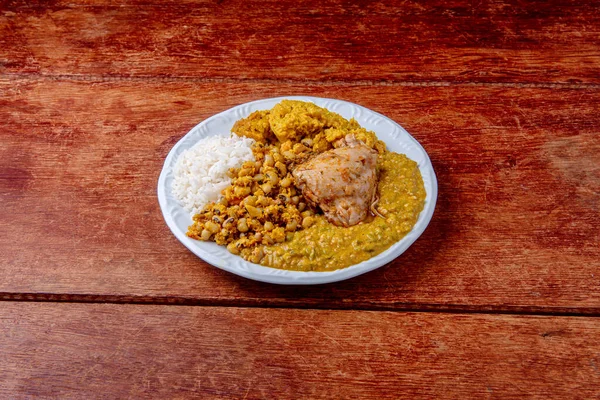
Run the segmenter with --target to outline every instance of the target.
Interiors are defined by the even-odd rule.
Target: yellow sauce
[[[306,271],[329,271],[347,267],[369,259],[382,252],[401,239],[413,228],[424,205],[426,193],[421,175],[416,163],[404,155],[390,152],[386,152],[379,156],[378,166],[380,173],[378,192],[380,198],[377,208],[385,218],[375,217],[369,221],[347,228],[334,226],[326,221],[322,215],[317,216],[317,223],[308,229],[296,232],[291,240],[280,244],[262,247],[265,255],[260,264],[280,269]]]

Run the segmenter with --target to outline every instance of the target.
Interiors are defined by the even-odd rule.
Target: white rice
[[[172,187],[172,193],[180,202],[185,209],[193,215],[201,211],[206,204],[219,199],[221,191],[231,184],[231,180],[227,175],[227,171],[231,168],[239,168],[243,162],[255,160],[250,147],[254,143],[253,139],[232,135],[231,137],[211,136],[202,139],[192,147],[181,154],[176,162],[174,169],[174,179]]]

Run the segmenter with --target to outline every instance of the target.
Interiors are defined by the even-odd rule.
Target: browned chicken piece
[[[293,171],[293,175],[305,198],[315,205],[320,207],[328,221],[335,225],[347,227],[355,225],[362,221],[366,218],[371,206],[375,201],[378,177],[376,172],[377,152],[356,139],[351,135],[347,135],[344,140],[345,147],[341,147],[321,153],[308,161],[297,166]]]

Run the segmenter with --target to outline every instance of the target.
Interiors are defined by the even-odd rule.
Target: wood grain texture
[[[102,398],[321,399],[371,399],[396,398],[417,395],[421,398],[449,399],[464,398],[567,398],[590,399],[600,395],[600,321],[594,318],[468,315],[453,314],[258,309],[197,307],[4,303],[0,311],[0,396],[4,398]]]
[[[206,84],[154,81],[134,82],[16,80],[0,80],[0,244],[0,291],[2,298],[119,301],[384,309],[420,308],[595,313],[600,312],[599,204],[600,194],[600,91],[588,90],[513,89],[465,86],[443,87],[347,86],[330,85]],[[210,115],[245,101],[285,94],[317,95],[354,101],[397,120],[422,143],[432,159],[441,186],[435,216],[425,233],[405,254],[386,267],[343,283],[313,287],[280,287],[242,279],[208,265],[186,250],[171,234],[161,216],[156,197],[157,178],[168,150],[194,125]]]
[[[369,81],[546,82],[600,84],[600,1],[499,1],[382,1],[350,2],[343,0],[324,2],[287,0],[251,1],[246,0],[165,2],[141,1],[116,2],[102,0],[98,1],[4,1],[0,7],[0,73],[14,73],[135,76],[172,76],[201,78]]]

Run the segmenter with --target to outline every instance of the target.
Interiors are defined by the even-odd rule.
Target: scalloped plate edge
[[[164,218],[169,228],[178,240],[193,253],[211,265],[246,278],[274,284],[324,284],[349,279],[378,268],[394,260],[410,247],[426,229],[434,213],[438,190],[436,176],[428,155],[420,143],[396,122],[381,114],[359,105],[340,100],[307,96],[285,96],[257,100],[239,105],[209,117],[195,126],[175,144],[168,154],[158,180],[158,200]],[[414,227],[407,235],[380,254],[368,260],[339,270],[323,272],[307,272],[276,269],[251,263],[231,254],[223,247],[213,243],[199,242],[186,236],[187,225],[183,228],[176,223],[173,213],[174,208],[178,212],[185,212],[171,194],[167,179],[180,152],[190,147],[202,137],[212,134],[229,134],[231,126],[224,132],[212,132],[208,129],[209,125],[219,121],[230,124],[254,111],[270,108],[283,99],[309,101],[339,113],[346,118],[355,117],[359,123],[369,129],[375,131],[379,138],[385,142],[391,150],[402,147],[409,148],[421,156],[417,161],[424,181],[427,194],[424,207]],[[388,123],[395,131],[391,133],[377,131],[376,123]],[[391,142],[389,137],[393,134],[398,142]],[[340,106],[348,109],[339,110]]]

